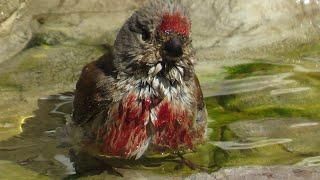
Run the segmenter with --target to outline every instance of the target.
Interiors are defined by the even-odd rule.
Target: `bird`
[[[73,108],[72,120],[75,125],[83,128],[84,136],[84,142],[89,142],[95,146],[99,152],[108,156],[126,159],[139,159],[149,150],[160,153],[172,153],[193,150],[199,145],[204,143],[206,139],[207,113],[200,84],[194,69],[196,61],[195,51],[192,45],[191,19],[188,10],[178,1],[157,0],[148,2],[132,14],[118,32],[113,47],[101,57],[85,66],[82,71],[76,86]]]

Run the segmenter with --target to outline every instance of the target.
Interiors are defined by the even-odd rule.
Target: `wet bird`
[[[120,30],[115,41],[114,48],[97,60],[85,66],[77,83],[74,102],[73,122],[84,129],[86,139],[84,141],[94,144],[101,153],[109,156],[127,159],[139,159],[148,150],[162,153],[167,152],[171,153],[192,150],[205,141],[206,123],[207,115],[201,89],[194,69],[195,55],[191,43],[191,21],[187,11],[180,3],[161,0],[157,0],[148,3],[137,11],[128,19]]]

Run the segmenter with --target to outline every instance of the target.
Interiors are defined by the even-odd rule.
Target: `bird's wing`
[[[199,81],[196,75],[194,77],[194,87],[196,100],[198,109],[202,109],[206,106],[205,105],[203,98],[203,95]]]
[[[92,120],[101,112],[107,110],[109,104],[112,100],[112,91],[116,74],[115,69],[113,65],[113,56],[110,50],[110,52],[104,55],[96,61],[90,63],[83,68],[81,75],[77,83],[76,88],[74,102],[73,121],[79,124],[83,124]]]
[[[203,97],[203,95],[199,81],[196,75],[194,77],[194,87],[195,92],[194,92],[197,104],[197,116],[196,121],[197,123],[202,125],[206,124],[207,114],[207,113]]]

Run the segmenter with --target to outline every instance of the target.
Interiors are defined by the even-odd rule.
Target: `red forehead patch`
[[[162,33],[176,33],[180,34],[184,36],[189,36],[190,30],[190,26],[191,26],[187,18],[178,13],[171,14],[167,13],[163,15],[161,24],[160,25],[158,28],[158,30]]]

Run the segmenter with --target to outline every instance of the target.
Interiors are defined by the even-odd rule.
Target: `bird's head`
[[[194,56],[191,45],[191,21],[188,14],[183,6],[177,2],[171,2],[168,0],[156,0],[142,7],[131,16],[124,25],[119,32],[115,42],[115,63],[118,69],[130,75],[145,76],[161,76],[173,82],[177,82],[187,80],[193,72],[193,56]]]

